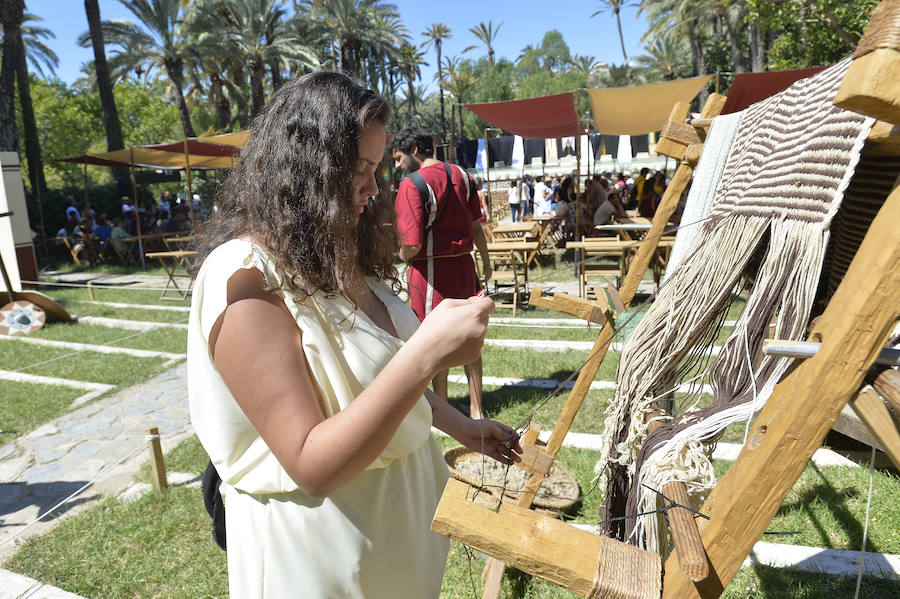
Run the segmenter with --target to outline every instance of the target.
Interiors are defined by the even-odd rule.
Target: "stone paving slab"
[[[80,596],[7,570],[0,569],[0,599],[84,599]]]
[[[106,495],[115,494],[130,486],[138,469],[149,457],[146,438],[148,428],[156,425],[160,430],[164,452],[194,433],[189,424],[185,363],[150,379],[69,413],[0,448],[0,561],[15,552],[16,543],[27,537],[45,533],[57,523],[61,515],[71,513]],[[86,485],[86,489],[77,498],[36,523],[31,522]]]

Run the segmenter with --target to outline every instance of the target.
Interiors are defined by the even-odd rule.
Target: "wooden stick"
[[[160,439],[158,427],[149,427],[147,434],[148,446],[150,450],[150,461],[153,483],[155,490],[164,490],[168,488],[167,479]]]
[[[667,517],[674,547],[678,556],[681,572],[689,579],[696,582],[704,580],[709,574],[708,564],[694,512],[678,507],[672,507],[667,512]],[[681,482],[674,481],[665,484],[662,491],[667,498],[680,505],[690,505],[686,485]],[[648,426],[648,432],[652,433],[661,426],[660,420],[653,420]]]
[[[820,349],[821,344],[816,342],[781,340],[775,340],[772,339],[763,341],[763,354],[767,355],[803,359],[813,358]],[[882,348],[875,358],[875,364],[879,365],[894,366],[900,365],[900,350],[891,348]]]
[[[883,369],[875,378],[872,383],[873,387],[882,397],[885,401],[889,410],[896,421],[900,423],[900,372],[892,369]]]
[[[882,399],[872,386],[867,385],[851,400],[850,405],[862,421],[866,424],[885,452],[896,467],[900,470],[900,435],[895,422]]]
[[[602,325],[607,321],[609,309],[605,296],[599,294],[594,302],[557,291],[551,299],[542,297],[543,288],[534,284],[529,301],[529,305],[544,307],[559,312],[568,314],[587,321]]]

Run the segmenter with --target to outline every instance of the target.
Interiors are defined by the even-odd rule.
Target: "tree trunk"
[[[250,119],[249,106],[243,93],[237,93],[235,99],[237,106],[237,116],[240,129],[246,129],[250,123]],[[233,75],[231,79],[235,86],[242,91],[246,90],[246,79],[242,68],[234,68],[232,71]]]
[[[766,70],[766,61],[765,48],[762,33],[759,27],[756,23],[750,23],[748,36],[750,41],[751,72],[762,72]]]
[[[217,130],[224,131],[230,129],[231,117],[231,110],[230,103],[224,92],[222,80],[218,73],[214,72],[210,74],[210,88],[209,99],[213,105],[215,116],[214,126]]]
[[[19,42],[19,29],[24,15],[24,0],[3,0],[0,4],[0,23],[3,27],[2,60],[0,67],[0,151],[18,151],[18,131],[15,118],[15,79],[16,75],[17,55],[20,51]]]
[[[696,32],[692,32],[689,36],[690,48],[693,66],[694,66],[694,75],[701,76],[706,74],[706,65],[702,47],[702,42]],[[700,106],[704,106],[708,95],[707,87],[704,87],[698,96],[698,101]]]
[[[250,60],[247,66],[250,73],[251,113],[251,120],[260,112],[263,107],[265,98],[264,97],[263,81],[265,74],[265,65],[262,61]]]
[[[354,45],[352,40],[342,40],[340,45],[341,61],[341,71],[352,77],[357,77],[356,68],[353,45]]]
[[[741,73],[746,72],[743,55],[738,32],[733,25],[727,15],[722,15],[723,20],[726,27],[729,40],[732,59],[735,73]]]
[[[627,55],[625,47],[619,12],[616,8],[615,13],[618,29],[619,36],[625,64],[627,64],[628,58],[627,60]]]
[[[185,137],[190,138],[197,137],[192,126],[189,113],[183,93],[183,81],[182,66],[179,60],[176,64],[166,65],[167,74],[172,82],[175,92],[176,100],[180,116]]]
[[[20,50],[17,54],[17,81],[24,133],[24,143],[30,181],[32,191],[38,188],[42,190],[46,189],[42,159],[35,117],[30,92],[30,85],[23,41],[20,28],[18,35],[18,46]]]
[[[441,63],[441,40],[437,39],[435,42],[437,54],[437,60],[439,84],[439,96],[441,115],[441,127],[442,135],[441,142],[446,144],[447,134],[445,116],[445,106],[443,92],[443,77]]]
[[[98,89],[104,116],[104,122],[106,133],[108,152],[124,148],[123,138],[114,97],[105,52],[103,35],[98,0],[84,0],[85,7],[95,60],[95,69]],[[121,172],[122,177],[128,172]]]
[[[410,115],[409,119],[411,125],[416,114],[415,105],[415,98],[414,79],[410,76],[407,77],[408,91],[408,98],[410,111]]]

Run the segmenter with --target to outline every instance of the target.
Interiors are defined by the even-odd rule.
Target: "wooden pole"
[[[190,164],[190,156],[188,148],[188,142],[186,138],[184,141],[185,167],[187,186],[187,191],[189,206],[189,210],[191,222],[191,229],[197,229],[196,224],[193,205],[192,182]]]
[[[150,452],[150,461],[154,488],[157,490],[164,490],[168,488],[168,484],[161,445],[158,427],[149,427],[147,434],[147,439]]]
[[[692,581],[699,582],[706,578],[710,573],[695,514],[688,510],[680,507],[670,507],[666,513],[673,544],[679,561],[681,572]],[[689,506],[690,502],[685,483],[673,481],[665,484],[662,491],[663,495],[671,501],[680,505]],[[648,435],[661,426],[661,421],[655,420],[648,425]]]
[[[42,241],[45,256],[49,260],[47,240],[42,202],[42,198],[40,180],[40,176],[35,176],[35,184],[36,200],[38,208],[41,231]]]
[[[488,130],[486,127],[484,131],[485,153],[484,157],[485,177],[487,188],[487,196],[488,204],[491,208],[492,217],[491,218],[493,222],[493,215],[495,212],[492,201],[490,181],[490,165],[488,147]]]
[[[142,270],[146,271],[146,268],[142,243],[141,221],[137,196],[137,188],[134,170],[134,163],[133,146],[130,150],[130,162],[129,166],[130,178],[134,199],[133,207],[136,225],[136,229],[138,240],[138,246],[140,257],[141,266]]]

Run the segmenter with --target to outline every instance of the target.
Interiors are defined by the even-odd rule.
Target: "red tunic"
[[[443,162],[422,168],[418,171],[434,192],[437,205],[437,218],[431,230],[431,252],[428,251],[428,240],[425,234],[424,207],[420,194],[408,177],[401,182],[395,202],[400,243],[405,246],[421,245],[421,249],[411,262],[407,271],[407,280],[411,306],[421,321],[444,298],[469,298],[480,288],[471,254],[473,247],[472,223],[480,218],[481,208],[474,182],[457,167],[452,165],[452,190],[447,190],[447,177]]]

